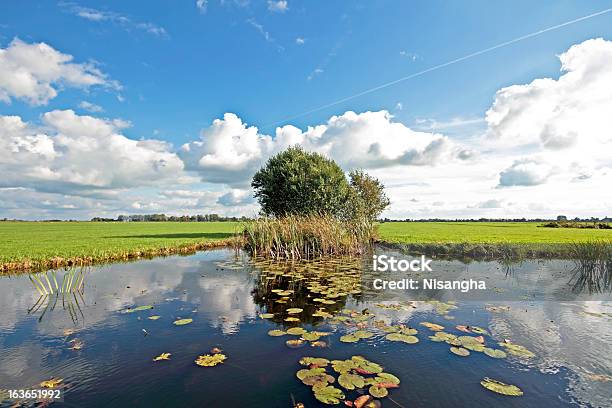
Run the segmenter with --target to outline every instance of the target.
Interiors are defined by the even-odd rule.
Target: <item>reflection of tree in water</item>
[[[318,260],[281,262],[262,259],[253,260],[255,271],[255,285],[252,293],[254,302],[268,313],[274,313],[273,321],[290,326],[292,322],[285,322],[286,317],[298,317],[301,323],[315,324],[324,320],[323,316],[317,316],[321,311],[333,315],[338,314],[345,306],[348,296],[359,297],[361,292],[362,258],[350,257],[338,257],[334,258],[323,258]],[[302,313],[294,314],[287,313],[288,308],[298,308],[303,309]]]
[[[67,312],[75,325],[84,317],[81,307],[85,302],[83,297],[85,277],[87,270],[83,268],[78,269],[73,268],[64,272],[62,276],[58,276],[59,272],[55,270],[28,275],[33,287],[39,292],[40,296],[34,305],[28,310],[28,314],[34,315],[39,313],[39,321],[42,321],[48,311],[54,311],[58,304],[61,304],[63,310]]]

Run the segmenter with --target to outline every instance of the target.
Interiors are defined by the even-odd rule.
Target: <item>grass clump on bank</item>
[[[330,255],[356,255],[364,253],[370,246],[375,237],[375,225],[363,219],[356,221],[342,221],[332,216],[298,215],[291,215],[279,218],[263,218],[246,224],[243,233],[243,247],[249,253],[255,256],[262,256],[277,259],[310,259]]]

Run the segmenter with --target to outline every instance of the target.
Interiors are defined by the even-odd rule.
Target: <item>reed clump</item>
[[[329,215],[291,215],[278,218],[262,218],[245,224],[242,234],[243,247],[250,255],[269,257],[276,259],[311,259],[323,256],[334,255],[358,255],[364,253],[370,248],[376,237],[376,225],[364,218],[353,220],[342,220]]]

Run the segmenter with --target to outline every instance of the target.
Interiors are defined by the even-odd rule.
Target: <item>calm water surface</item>
[[[383,407],[611,407],[612,392],[612,303],[608,294],[588,294],[590,286],[576,278],[571,261],[531,261],[509,267],[493,262],[434,261],[435,276],[487,279],[489,289],[485,295],[460,294],[454,299],[446,292],[437,294],[440,302],[410,302],[405,291],[374,292],[367,284],[376,274],[369,271],[371,258],[303,265],[256,263],[229,250],[217,250],[184,257],[172,257],[90,268],[73,276],[73,288],[64,294],[40,297],[40,283],[26,275],[0,278],[0,389],[31,388],[52,377],[64,378],[64,400],[52,406],[85,407],[292,407],[292,398],[308,407],[323,406],[313,398],[311,390],[295,377],[299,359],[307,355],[342,360],[358,354],[378,363],[402,380],[400,388],[389,391],[392,400],[382,399]],[[497,342],[507,339],[532,351],[536,357],[495,359],[476,352],[465,358],[450,353],[448,344],[430,341],[431,331],[418,323],[426,321],[445,326],[445,331],[461,336],[455,325],[476,325],[488,330],[487,345],[498,349]],[[372,315],[368,329],[376,335],[350,344],[340,342],[339,337],[356,329],[352,323],[310,316],[321,307],[334,316],[367,309]],[[297,326],[332,333],[322,339],[329,346],[289,348],[284,342],[293,336],[269,337],[267,331]],[[413,345],[388,341],[384,332],[374,327],[373,321],[417,327],[419,343]],[[485,376],[518,386],[525,392],[523,397],[499,396],[481,387],[480,382]],[[198,355],[206,354],[217,346],[229,357],[224,364],[209,369],[193,364]],[[333,304],[323,305],[316,300],[321,282],[324,290],[334,289]],[[288,307],[303,308],[299,323],[284,322]],[[169,361],[152,362],[153,358],[164,352],[173,353]],[[193,323],[179,327],[172,324],[178,318],[193,318]],[[125,309],[152,304],[154,309],[125,313]],[[274,319],[260,319],[259,313],[275,313]],[[65,270],[55,274],[61,289]],[[281,290],[292,290],[283,304]],[[52,275],[48,273],[51,286],[56,287]],[[6,399],[0,406],[13,406]],[[327,280],[316,280],[323,272]],[[82,349],[70,349],[80,342]],[[158,314],[159,320],[147,319]]]

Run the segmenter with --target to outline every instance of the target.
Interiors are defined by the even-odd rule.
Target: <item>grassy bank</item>
[[[31,269],[45,269],[56,267],[97,263],[180,253],[188,253],[198,250],[218,246],[227,245],[238,227],[238,223],[224,222],[190,223],[168,222],[110,223],[79,222],[0,222],[0,271],[7,271]]]
[[[77,264],[88,264],[178,253],[190,253],[196,250],[229,244],[231,236],[242,227],[239,223],[182,223],[170,222],[136,223],[48,222],[0,222],[0,271],[39,269]],[[542,257],[571,256],[569,243],[596,241],[612,241],[612,230],[556,228],[541,228],[539,223],[446,223],[403,222],[380,224],[378,233],[380,241],[428,254],[441,254],[501,258],[518,254],[522,257]]]

